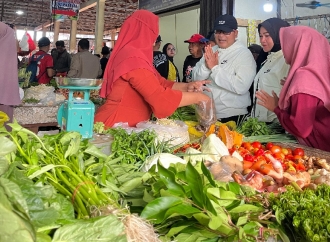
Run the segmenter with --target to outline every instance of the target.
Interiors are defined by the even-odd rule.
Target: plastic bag
[[[148,129],[152,129],[156,132],[158,141],[163,142],[168,142],[172,146],[177,146],[185,144],[189,142],[190,140],[188,130],[188,126],[183,122],[178,120],[162,119],[157,120],[159,121],[153,122],[149,121],[145,121],[141,122],[136,125],[137,128]]]
[[[195,110],[197,118],[198,121],[200,125],[207,129],[210,125],[215,123],[217,121],[215,105],[214,102],[212,92],[205,91],[203,92],[206,96],[207,94],[210,98],[209,101],[202,101],[197,105],[195,105]]]
[[[43,85],[39,85],[37,86],[33,86],[25,90],[23,101],[29,99],[34,99],[39,101],[38,104],[41,105],[52,106],[56,105],[56,95],[54,92],[54,87],[50,86]],[[25,105],[30,104],[25,102]]]

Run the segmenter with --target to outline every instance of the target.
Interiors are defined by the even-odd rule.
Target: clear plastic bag
[[[195,105],[195,110],[198,122],[199,122],[199,124],[205,128],[207,128],[211,125],[215,123],[217,121],[215,105],[213,98],[212,92],[206,91],[203,92],[203,93],[208,96],[210,97],[209,101],[201,101],[199,104]]]

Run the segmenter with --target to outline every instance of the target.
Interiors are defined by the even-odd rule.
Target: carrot
[[[251,167],[254,163],[249,161],[243,160],[243,170],[250,169]]]
[[[268,175],[272,169],[273,172],[274,169],[272,165],[270,164],[264,164],[260,165],[260,166],[258,171],[265,175]]]
[[[254,170],[259,171],[260,167],[262,164],[266,164],[266,161],[263,159],[259,159],[261,160],[257,160],[250,168],[252,170]]]

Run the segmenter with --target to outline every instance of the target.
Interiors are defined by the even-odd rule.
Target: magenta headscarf
[[[0,104],[7,105],[18,105],[21,103],[19,95],[18,77],[17,54],[17,50],[16,41],[13,29],[6,24],[0,21],[0,48],[1,52],[0,57]]]
[[[104,74],[104,80],[100,92],[100,97],[106,97],[111,92],[113,83],[122,75],[127,73],[135,69],[147,69],[156,73],[156,71],[153,65],[153,46],[159,33],[159,17],[147,10],[136,10],[131,16],[126,19],[121,28],[116,44],[108,62]]]
[[[309,27],[303,26],[290,26],[292,27],[280,28],[280,38],[283,54],[287,63],[291,65],[287,78],[281,92],[279,99],[279,105],[280,109],[287,109],[289,106],[289,101],[291,96],[298,93],[305,93],[316,97],[323,101],[325,107],[330,111],[330,48],[329,43],[325,37],[315,30]]]

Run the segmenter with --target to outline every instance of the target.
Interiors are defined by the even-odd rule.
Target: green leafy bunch
[[[155,167],[152,167],[150,172],[153,176],[153,181],[148,181],[151,185],[150,189],[146,189],[144,199],[148,204],[141,213],[141,217],[151,220],[164,240],[187,241],[263,241],[269,236],[277,236],[281,232],[276,228],[277,224],[269,221],[267,215],[269,212],[264,209],[261,203],[248,203],[243,199],[248,191],[235,182],[224,183],[215,181],[209,171],[202,162],[195,167],[189,163],[187,165],[179,164],[171,165],[168,170],[158,164],[158,172],[152,171]],[[260,231],[263,231],[263,235],[260,235]],[[287,241],[285,235],[283,241]],[[250,189],[249,193],[254,193]]]
[[[293,186],[287,186],[287,191],[277,196],[270,196],[271,205],[276,214],[277,219],[287,230],[288,234],[291,234],[291,241],[330,241],[330,206],[329,202],[330,198],[330,186],[323,184],[318,186],[316,190],[308,189],[301,191],[296,190]]]

